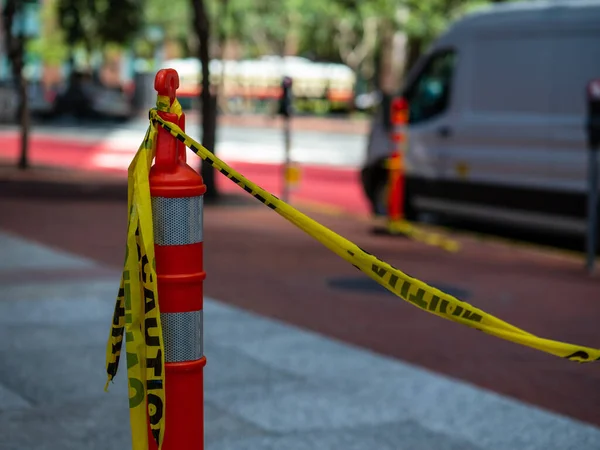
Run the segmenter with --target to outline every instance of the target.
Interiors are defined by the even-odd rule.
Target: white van
[[[409,73],[402,95],[408,100],[410,107],[408,152],[406,156],[407,184],[406,212],[409,219],[421,211],[425,211],[579,234],[585,231],[587,178],[586,111],[586,86],[591,79],[600,78],[600,1],[570,1],[534,1],[500,4],[464,17],[448,29]],[[384,125],[379,121],[371,134],[367,160],[362,175],[364,188],[376,211],[385,188],[386,174],[382,164],[390,149]]]

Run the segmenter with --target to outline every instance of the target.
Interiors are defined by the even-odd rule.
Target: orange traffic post
[[[203,282],[205,278],[203,267],[203,196],[206,190],[202,177],[186,163],[186,147],[162,127],[158,126],[155,161],[151,168],[149,180],[152,205],[157,283],[165,353],[165,427],[162,448],[166,450],[202,450],[204,446],[204,410],[203,371],[206,361],[203,351]],[[172,105],[179,85],[178,73],[172,69],[163,69],[156,74],[155,88],[160,96],[168,96]],[[176,123],[183,129],[185,125],[185,116],[159,110],[158,115],[166,121]],[[152,437],[150,448],[157,449]]]
[[[392,153],[388,161],[388,227],[390,232],[394,232],[394,227],[404,220],[405,183],[404,164],[404,159],[406,151],[407,137],[408,109],[408,102],[402,97],[393,98],[391,105],[391,117],[392,131],[390,136],[392,143]]]

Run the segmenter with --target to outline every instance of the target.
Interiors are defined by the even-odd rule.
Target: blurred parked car
[[[127,120],[133,116],[132,99],[119,87],[114,88],[102,85],[81,74],[75,74],[70,82],[46,88],[40,81],[28,81],[28,102],[31,115],[41,119],[49,119],[64,115],[68,115],[84,119],[100,119]],[[18,91],[12,81],[1,81],[0,86],[0,123],[18,123]]]
[[[47,89],[39,82],[28,82],[28,104],[30,112],[33,116],[48,117],[54,113],[54,106],[56,97],[58,94],[58,88]],[[18,116],[19,100],[17,88],[12,81],[2,81],[0,84],[0,123],[16,123],[19,121]]]
[[[73,73],[65,89],[58,94],[54,104],[54,115],[73,115],[78,118],[95,119],[107,119],[126,120],[132,117],[133,113],[132,100],[124,91],[122,87],[112,87],[106,86],[95,80],[90,76],[84,73]]]

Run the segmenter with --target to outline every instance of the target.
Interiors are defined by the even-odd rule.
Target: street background
[[[496,27],[506,11],[546,11],[553,21],[574,2],[520,4],[509,0],[252,0],[126,1],[0,0],[0,341],[0,450],[131,449],[126,369],[123,365],[108,393],[104,393],[106,344],[123,264],[127,226],[127,169],[148,128],[148,110],[156,105],[154,77],[159,68],[174,67],[179,73],[178,97],[187,115],[186,132],[257,184],[276,195],[283,195],[284,124],[291,125],[290,159],[299,166],[301,177],[288,198],[293,206],[400,270],[540,337],[599,348],[600,278],[584,271],[583,238],[458,220],[427,212],[418,216],[418,227],[457,240],[461,251],[452,253],[402,237],[376,231],[388,223],[366,197],[385,203],[387,171],[381,165],[390,153],[390,103],[404,92],[410,73],[426,55],[432,43],[457,20],[479,8],[490,8],[490,25]],[[268,450],[600,450],[600,373],[596,363],[580,364],[513,344],[429,314],[397,298],[205,164],[188,149],[187,159],[209,185],[204,201],[205,312],[204,317],[206,448]],[[421,72],[411,111],[447,113],[447,91],[453,72],[444,52]],[[577,161],[583,162],[585,117],[566,114],[573,134],[559,142],[560,127],[541,137],[557,148],[578,151]],[[407,138],[427,159],[453,130],[443,126]],[[525,134],[513,149],[530,150],[532,123],[519,107],[521,85],[510,92],[519,114],[513,125]],[[584,85],[577,103],[557,87],[547,105],[583,107]],[[553,34],[535,55],[568,54]],[[519,196],[522,213],[541,205]],[[554,86],[576,78],[570,73],[542,84]],[[477,87],[493,93],[496,85],[482,76]],[[518,75],[520,53],[504,67]],[[540,173],[561,172],[540,159]],[[487,134],[482,132],[472,149],[476,153]],[[512,79],[490,68],[490,78]],[[468,182],[463,197],[475,189]],[[578,2],[591,10],[594,2]]]
[[[206,295],[219,301],[208,301],[205,323],[207,338],[207,448],[427,448],[476,449],[525,448],[532,449],[597,448],[600,419],[597,409],[599,376],[593,364],[581,365],[508,343],[425,313],[391,295],[242,191],[205,210]],[[7,341],[0,378],[4,401],[2,412],[3,448],[105,448],[106,441],[127,447],[125,373],[120,373],[110,394],[102,393],[104,381],[104,350],[123,257],[126,228],[125,186],[122,180],[95,178],[92,184],[81,175],[22,181],[14,177],[2,185],[0,224],[3,254],[1,309]],[[599,281],[582,272],[580,259],[559,252],[522,247],[464,235],[458,237],[464,249],[456,255],[401,238],[371,235],[369,219],[311,209],[310,205],[297,204],[304,212],[400,269],[539,336],[594,346],[600,305],[596,302]],[[261,319],[242,311],[249,311],[271,319]]]

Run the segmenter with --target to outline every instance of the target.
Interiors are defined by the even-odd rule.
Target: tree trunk
[[[388,95],[394,94],[397,89],[397,75],[394,70],[394,45],[394,31],[388,21],[385,20],[380,24],[379,31],[381,35],[380,42],[380,49],[378,75],[378,85],[383,94]]]
[[[23,64],[21,63],[18,71],[19,79],[19,115],[21,130],[21,148],[19,161],[18,165],[19,169],[24,170],[28,168],[29,164],[28,158],[29,136],[30,122],[27,87],[27,82],[23,76],[22,73]]]
[[[405,66],[404,72],[405,78],[409,71],[410,71],[421,55],[422,49],[422,39],[414,37],[409,37],[407,41],[406,61]]]
[[[22,0],[6,0],[5,6],[2,13],[3,19],[3,25],[5,36],[5,43],[12,70],[13,77],[17,86],[19,101],[19,118],[21,130],[21,148],[18,167],[23,170],[28,168],[29,120],[29,112],[27,90],[27,83],[23,74],[25,37],[21,28],[21,35],[15,37],[12,34],[13,25],[15,16],[22,5]]]
[[[223,26],[218,26],[217,41],[219,52],[218,58],[221,60],[221,71],[218,85],[215,91],[217,110],[217,114],[219,109],[226,114],[228,111],[227,98],[224,92],[225,90],[225,78],[226,74],[225,65],[225,50],[227,43],[227,36]],[[229,11],[228,7],[229,5],[229,0],[220,0],[221,7],[217,15],[224,20],[228,17]]]
[[[210,27],[208,15],[205,5],[204,0],[192,0],[194,12],[194,28],[198,37],[199,45],[198,54],[202,67],[202,88],[200,96],[202,121],[202,144],[211,151],[215,152],[216,130],[216,96],[211,92],[210,85],[210,72],[209,68],[210,60],[209,50],[210,38]],[[206,200],[215,200],[218,196],[215,180],[215,170],[211,165],[202,163],[201,168],[201,174],[207,187],[207,191],[205,195]]]

